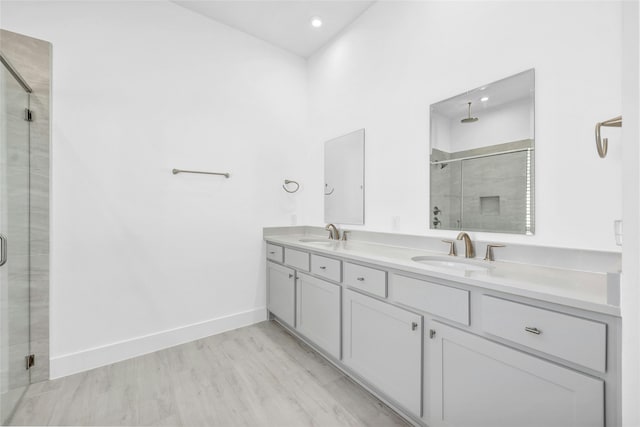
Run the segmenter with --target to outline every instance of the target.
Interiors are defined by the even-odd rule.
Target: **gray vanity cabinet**
[[[295,270],[276,264],[272,262],[267,262],[268,278],[268,295],[267,302],[268,310],[284,322],[291,326],[295,326],[295,279],[296,275]]]
[[[425,334],[425,347],[430,358],[428,377],[431,414],[430,426],[468,426],[507,427],[518,426],[575,427],[604,426],[604,381],[595,378],[493,342],[489,340],[437,322],[433,320],[427,327],[433,332]]]
[[[422,351],[422,316],[344,288],[343,295],[343,362],[369,384],[381,391],[393,401],[416,416],[421,417]]]
[[[296,329],[305,336],[336,359],[340,359],[341,336],[340,331],[340,309],[341,287],[323,280],[315,278],[303,273],[298,273],[296,289]]]

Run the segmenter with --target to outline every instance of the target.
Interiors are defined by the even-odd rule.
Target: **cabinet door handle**
[[[275,251],[270,251],[269,254],[275,254]]]
[[[412,322],[411,326],[413,331],[415,331],[418,327],[418,323],[416,322]]]
[[[525,331],[533,334],[540,335],[542,331],[534,327],[524,327]]]
[[[433,339],[435,337],[436,333],[436,332],[434,329],[430,329],[429,334],[430,339]]]
[[[295,276],[293,274],[289,274],[289,278],[293,278]]]
[[[366,279],[363,277],[357,277],[357,280],[362,282],[363,281]]]
[[[322,270],[326,270],[327,267],[325,266],[320,266],[319,268]]]

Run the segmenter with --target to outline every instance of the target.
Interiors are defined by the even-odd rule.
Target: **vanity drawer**
[[[309,271],[309,253],[288,248],[284,248],[284,263],[300,270]]]
[[[534,307],[489,296],[482,295],[482,328],[485,332],[575,363],[600,372],[606,372],[606,324],[544,309]]]
[[[392,289],[390,297],[394,301],[419,310],[466,325],[470,325],[469,296],[469,291],[464,290],[420,280],[398,275],[394,275],[392,281]]]
[[[386,298],[387,294],[387,272],[355,264],[344,262],[344,283],[349,286],[381,297]]]
[[[316,275],[321,276],[333,281],[337,282],[341,282],[341,262],[342,261],[313,254],[311,256],[311,272]]]
[[[281,263],[283,262],[283,247],[274,245],[273,244],[267,243],[266,248],[267,259],[275,261]]]

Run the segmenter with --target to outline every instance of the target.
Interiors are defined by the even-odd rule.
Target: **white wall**
[[[429,105],[465,91],[531,68],[536,70],[536,233],[533,237],[474,233],[473,238],[540,245],[618,251],[613,235],[613,221],[622,216],[620,129],[605,129],[610,139],[610,153],[605,161],[597,157],[594,140],[594,123],[619,115],[621,111],[621,32],[620,28],[621,6],[618,2],[377,2],[331,44],[309,59],[312,135],[309,173],[305,181],[318,190],[305,200],[305,223],[322,223],[321,162],[323,141],[359,128],[366,128],[366,161],[365,230],[392,231],[393,216],[400,216],[400,232],[452,237],[453,232],[428,230],[428,155]]]
[[[2,2],[1,27],[49,41],[53,43],[53,106],[51,324],[52,377],[59,376],[261,319],[265,316],[264,256],[262,252],[262,227],[266,224],[289,225],[289,213],[296,211],[295,199],[280,189],[284,178],[300,176],[292,159],[301,158],[307,123],[306,61],[168,2]],[[231,172],[231,178],[195,175],[171,175],[172,168]]]
[[[623,198],[624,244],[622,257],[621,310],[623,320],[622,337],[622,407],[623,426],[628,427],[640,427],[640,367],[638,363],[640,359],[640,182],[640,41],[640,8],[637,2],[626,1],[623,6],[622,23],[623,32],[622,79],[623,150],[624,154],[623,167]]]

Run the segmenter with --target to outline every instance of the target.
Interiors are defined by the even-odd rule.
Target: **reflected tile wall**
[[[465,228],[479,230],[513,233],[525,233],[527,224],[527,190],[527,151],[466,160],[463,163],[463,219]]]
[[[0,30],[0,48],[33,89],[29,105],[34,114],[34,119],[30,128],[30,191],[29,195],[30,207],[30,326],[31,352],[36,355],[36,364],[31,371],[31,383],[49,379],[49,221],[50,173],[50,98],[51,76],[51,43],[4,30]]]

